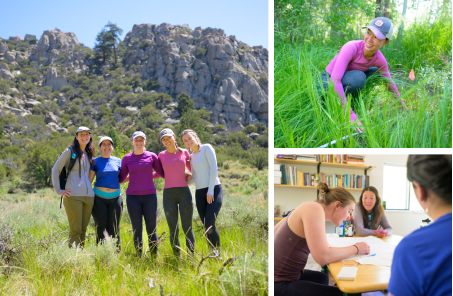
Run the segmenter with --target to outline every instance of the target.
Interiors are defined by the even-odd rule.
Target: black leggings
[[[175,187],[173,188],[164,188],[163,195],[163,206],[170,233],[170,242],[175,255],[179,255],[180,251],[176,246],[180,247],[179,235],[178,212],[178,207],[181,218],[181,223],[186,239],[186,243],[187,249],[193,253],[194,252],[195,238],[192,225],[193,217],[193,205],[192,196],[189,187]]]
[[[317,271],[305,270],[301,275],[299,280],[288,282],[274,282],[274,295],[279,296],[290,296],[294,295],[315,296],[327,296],[325,295],[334,296],[343,296],[343,294],[337,287],[329,286],[329,278],[327,274]]]
[[[118,239],[118,246],[120,246],[120,223],[123,207],[123,203],[121,195],[117,197],[113,198],[105,198],[95,195],[93,208],[92,209],[92,214],[95,224],[97,236],[96,237],[96,243],[102,242],[105,238],[104,232],[106,231],[108,234],[110,236]]]
[[[208,187],[201,189],[196,190],[196,206],[201,220],[204,224],[209,245],[216,247],[220,247],[220,237],[217,228],[215,227],[215,223],[222,205],[223,199],[223,192],[221,184],[214,186],[214,201],[210,204],[207,203],[207,197]]]
[[[128,208],[128,212],[130,217],[134,235],[134,245],[138,252],[142,252],[143,246],[143,240],[142,236],[143,230],[143,223],[142,216],[144,219],[147,232],[148,236],[149,248],[150,252],[153,253],[157,252],[157,236],[156,232],[157,218],[157,198],[156,194],[142,195],[131,195],[127,194],[127,198],[126,203]]]

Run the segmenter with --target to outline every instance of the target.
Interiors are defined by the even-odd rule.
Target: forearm
[[[324,265],[339,261],[349,257],[358,253],[358,248],[354,246],[349,246],[347,247],[338,248],[336,247],[329,247],[328,250],[324,256],[324,262],[317,262],[321,265]]]

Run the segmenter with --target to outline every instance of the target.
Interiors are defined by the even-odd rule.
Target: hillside
[[[40,179],[42,184],[49,184],[47,173],[63,148],[70,144],[77,126],[84,125],[94,129],[94,139],[105,134],[115,138],[118,150],[131,150],[130,137],[135,130],[142,130],[149,136],[148,149],[157,152],[164,149],[156,139],[160,130],[165,127],[173,128],[177,134],[187,128],[194,129],[203,141],[213,143],[225,157],[250,158],[257,150],[267,154],[268,88],[268,51],[261,46],[251,47],[232,36],[226,36],[223,30],[210,28],[202,29],[198,27],[193,30],[186,25],[175,26],[165,23],[158,25],[144,24],[136,25],[121,39],[114,43],[100,42],[102,36],[109,36],[108,23],[98,35],[96,46],[92,49],[79,43],[76,34],[57,29],[44,31],[40,38],[28,34],[22,38],[18,36],[0,40],[0,182],[7,176],[11,182],[17,175],[30,176],[27,181]]]
[[[135,25],[118,46],[119,63],[100,62],[95,51],[79,43],[75,34],[62,32],[58,29],[45,31],[38,41],[35,36],[28,35],[23,39],[19,37],[11,37],[0,41],[0,77],[8,82],[7,86],[3,82],[1,92],[0,110],[23,116],[38,113],[32,108],[41,104],[47,107],[56,102],[61,112],[68,109],[75,98],[83,99],[80,105],[85,115],[91,116],[99,114],[102,105],[115,103],[121,107],[140,112],[140,107],[133,104],[147,91],[168,94],[175,100],[180,93],[187,93],[194,101],[196,109],[204,108],[211,112],[209,120],[212,124],[222,124],[231,132],[242,130],[244,126],[260,122],[267,124],[267,87],[268,51],[261,46],[251,47],[232,36],[226,36],[222,30],[209,28],[192,30],[187,25],[175,26],[165,23],[157,26],[149,24]],[[59,118],[53,121],[60,127],[66,127],[69,120]],[[72,86],[71,94],[65,86]],[[164,121],[168,118],[164,113],[161,117]],[[115,115],[115,109],[109,106]],[[116,84],[123,86],[113,88]],[[45,115],[52,117],[48,111]],[[172,115],[177,119],[179,115]]]

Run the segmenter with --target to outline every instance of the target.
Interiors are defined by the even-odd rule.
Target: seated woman
[[[393,27],[392,23],[388,18],[382,17],[378,17],[371,22],[367,29],[363,40],[358,40],[347,42],[326,68],[322,75],[322,82],[324,89],[327,89],[328,81],[331,80],[334,84],[334,89],[339,95],[344,107],[347,102],[345,94],[355,94],[364,87],[367,78],[377,71],[379,71],[380,76],[387,78],[389,85],[388,89],[393,92],[395,97],[400,97],[398,90],[390,75],[387,62],[380,49],[389,43],[393,32]],[[357,121],[357,125],[362,125],[351,107],[350,112],[350,122]],[[406,108],[404,101],[401,98],[400,103],[403,108]]]
[[[403,239],[396,247],[391,268],[391,276],[388,287],[390,295],[398,296],[407,295],[415,296],[424,295],[452,295],[452,161],[452,155],[410,155],[407,164],[407,177],[412,183],[417,200],[428,216],[435,221],[429,225],[416,230]]]
[[[354,226],[356,234],[360,236],[376,235],[380,238],[384,237],[386,234],[379,232],[374,232],[377,230],[384,230],[389,236],[392,232],[392,228],[385,214],[378,191],[375,187],[370,186],[363,189],[362,193],[359,199],[359,202],[356,206],[353,213],[354,219]]]
[[[326,238],[325,221],[330,221],[338,227],[347,218],[354,207],[355,203],[354,197],[345,188],[330,188],[324,183],[318,183],[319,197],[317,202],[305,202],[299,206],[274,227],[274,295],[344,295],[338,288],[328,285],[328,276],[321,272],[304,270],[308,256],[311,252],[315,261],[320,265],[324,265],[344,259],[356,254],[369,254],[370,248],[366,242],[360,242],[352,246],[338,248],[329,246]]]

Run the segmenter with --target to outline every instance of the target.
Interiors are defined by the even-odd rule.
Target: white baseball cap
[[[109,140],[112,144],[113,145],[114,145],[113,140],[111,138],[107,136],[103,136],[99,141],[99,146],[101,146],[102,142],[106,140]]]

